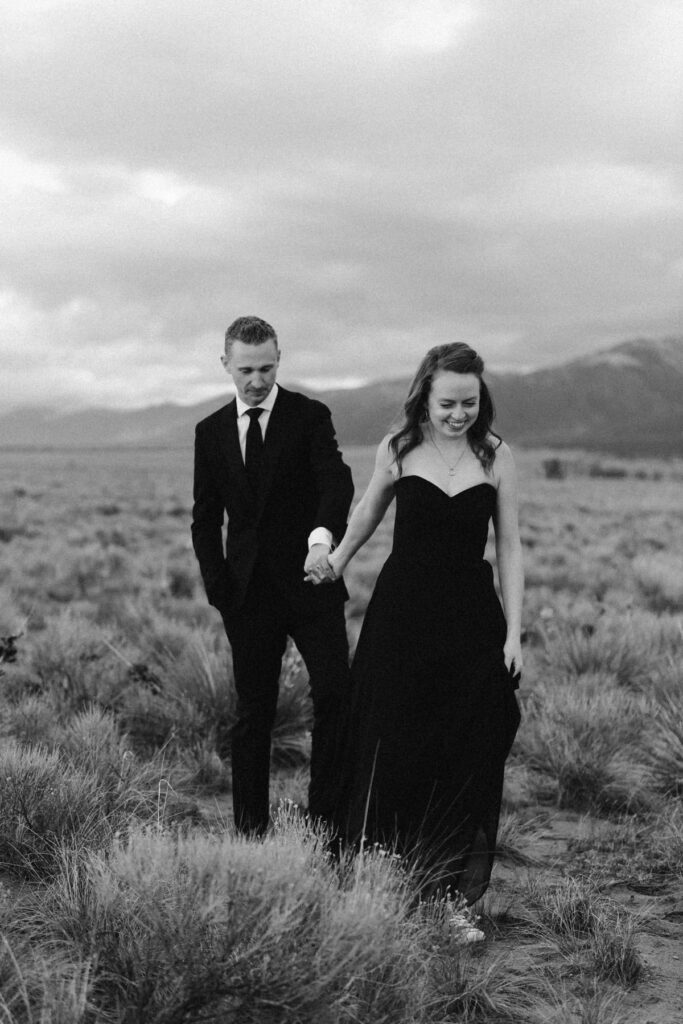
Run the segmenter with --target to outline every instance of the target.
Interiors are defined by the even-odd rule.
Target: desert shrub
[[[67,603],[77,600],[96,596],[109,575],[107,555],[96,542],[63,551],[53,564],[51,578],[46,589],[47,596],[60,603]]]
[[[4,934],[0,940],[0,1024],[93,1024],[98,1020],[93,1015],[88,996],[91,965],[86,962],[73,962],[66,956],[51,950],[51,954],[40,955],[24,940],[11,943]]]
[[[179,751],[193,747],[200,741],[209,727],[205,717],[191,699],[150,690],[143,685],[133,684],[126,687],[116,700],[115,709],[122,730],[127,736],[133,749],[138,756],[149,758],[162,749],[170,756],[177,755]]]
[[[658,704],[668,697],[674,697],[683,692],[683,665],[676,656],[662,658],[654,668],[647,693],[653,704]]]
[[[640,980],[644,972],[644,965],[636,944],[637,926],[633,917],[620,910],[613,910],[599,915],[592,930],[591,939],[591,953],[592,965],[599,978],[627,987],[632,987]]]
[[[54,750],[21,745],[11,740],[0,750],[0,865],[11,874],[28,878],[49,878],[54,872],[64,847],[82,850],[106,848],[114,834],[135,824],[152,820],[174,822],[194,816],[194,806],[175,797],[173,788],[181,779],[158,759],[145,763],[138,762],[119,735],[110,716],[95,709],[82,714],[53,734]]]
[[[102,844],[113,832],[112,824],[102,813],[102,794],[97,778],[69,765],[56,753],[40,748],[23,747],[9,741],[0,752],[0,861],[7,871],[29,877],[48,877],[54,870],[61,843]]]
[[[168,589],[172,597],[177,598],[192,598],[194,597],[197,584],[196,573],[191,572],[181,566],[177,566],[170,569],[168,575]]]
[[[182,753],[182,762],[187,768],[189,776],[189,784],[193,787],[199,787],[205,794],[225,792],[231,789],[232,780],[231,771],[227,760],[222,759],[216,749],[215,738],[210,734]]]
[[[672,874],[679,879],[683,878],[683,809],[680,800],[676,800],[662,810],[658,819],[654,821],[648,834],[649,845],[653,853],[653,861],[658,871]]]
[[[219,643],[209,634],[188,630],[189,638],[179,655],[160,660],[165,692],[191,701],[203,717],[215,736],[219,751],[226,748],[229,733],[235,719],[236,694],[233,683],[229,653],[221,637]]]
[[[529,848],[542,831],[539,827],[539,822],[533,819],[529,820],[512,811],[504,810],[501,815],[498,830],[496,846],[496,859],[519,865],[529,865],[536,862],[534,855],[529,852]]]
[[[119,515],[122,511],[121,507],[117,504],[114,503],[98,504],[94,510],[98,515],[107,516],[112,516]]]
[[[163,746],[170,751],[200,751],[206,744],[213,745],[220,758],[227,758],[230,750],[230,734],[236,718],[236,695],[227,646],[219,633],[202,632],[185,624],[166,623],[164,636],[170,641],[168,646],[162,646],[159,636],[147,647],[144,636],[139,656],[148,658],[129,665],[128,684],[116,699],[115,704],[123,729],[130,737],[138,753],[148,754]],[[297,650],[291,643],[283,660],[278,707],[273,732],[273,764],[294,766],[309,759],[311,712],[307,674]]]
[[[551,777],[557,784],[557,802],[560,807],[581,810],[634,810],[650,807],[650,799],[647,787],[647,772],[630,754],[641,735],[642,721],[647,708],[643,700],[616,688],[593,689],[590,684],[595,677],[589,677],[589,684],[585,690],[575,683],[572,687],[540,688],[533,692],[526,705],[524,722],[516,740],[515,753],[531,769]]]
[[[94,702],[107,702],[112,691],[116,690],[121,672],[120,665],[105,642],[105,634],[97,627],[82,618],[78,618],[67,611],[50,621],[44,633],[34,640],[29,659],[31,673],[42,690],[54,694],[64,712],[79,710]]]
[[[111,702],[123,729],[137,753],[148,757],[163,747],[170,753],[191,750],[208,743],[224,756],[229,751],[229,733],[234,720],[236,697],[229,670],[229,659],[225,648],[221,651],[212,638],[183,624],[163,620],[163,636],[150,638],[149,623],[144,624],[139,645],[135,651],[119,656],[126,670],[124,684]]]
[[[587,835],[575,837],[570,844],[573,873],[592,877],[597,883],[612,882],[615,877],[642,882],[659,884],[666,877],[683,877],[683,811],[678,799],[660,805],[654,813],[637,817],[626,815],[601,822],[599,829],[592,828]]]
[[[428,978],[417,920],[410,920],[404,886],[388,860],[369,857],[342,881],[325,857],[319,836],[287,825],[259,845],[232,836],[172,836],[154,831],[138,831],[114,845],[109,857],[93,854],[86,861],[65,857],[60,875],[35,910],[34,928],[65,941],[75,962],[90,961],[100,966],[92,980],[91,997],[103,1013],[124,1005],[129,1024],[211,1018],[258,1022],[268,1019],[325,1022],[357,1019],[367,1022],[415,1022],[426,1019],[421,1004]]]
[[[294,810],[307,806],[308,799],[309,773],[307,766],[300,766],[292,770],[288,770],[280,772],[275,772],[271,781],[271,800],[275,805],[284,804],[291,806]]]
[[[604,896],[591,878],[568,877],[555,884],[549,885],[538,879],[532,879],[527,886],[530,906],[534,909],[543,928],[558,938],[560,946],[567,954],[588,948],[591,964],[597,977],[628,987],[636,983],[642,975],[644,967],[635,943],[637,921]]]
[[[562,937],[582,938],[590,935],[595,926],[597,915],[604,903],[595,884],[589,879],[580,879],[568,877],[553,885],[549,885],[541,879],[531,878],[527,887],[530,905],[534,907],[542,924],[555,934]]]
[[[672,796],[683,796],[683,695],[680,691],[667,694],[662,694],[654,709],[654,723],[648,731],[644,747],[644,755],[650,766],[656,784],[661,791]]]
[[[22,634],[9,634],[0,637],[0,664],[12,664],[16,662],[18,653],[18,642]]]
[[[97,779],[100,790],[102,813],[107,814],[116,808],[132,812],[139,808],[143,798],[140,788],[145,778],[148,786],[155,777],[155,773],[137,763],[132,754],[127,738],[119,733],[119,726],[112,713],[97,707],[91,707],[74,716],[53,735],[53,744],[63,757],[78,770]]]
[[[589,477],[595,478],[618,479],[623,479],[627,477],[628,473],[627,469],[623,466],[611,465],[607,465],[597,462],[590,464],[588,472]]]
[[[15,596],[10,590],[3,587],[0,593],[0,635],[4,640],[6,649],[14,649],[16,653],[19,641],[23,642],[22,638],[25,632],[28,617],[22,614]],[[14,637],[14,644],[9,640]]]
[[[656,612],[680,612],[683,608],[683,558],[670,552],[655,554],[641,555],[633,560],[633,570],[635,579],[650,608]]]
[[[277,711],[272,734],[272,754],[274,765],[294,767],[308,761],[310,754],[310,730],[312,726],[312,708],[308,683],[308,675],[300,655],[294,646],[290,644],[284,657],[280,679]]]
[[[454,906],[448,899],[416,905],[410,879],[399,863],[380,850],[335,866],[324,853],[324,837],[285,807],[276,818],[275,831],[261,844],[230,835],[172,835],[160,828],[135,829],[114,842],[108,854],[63,848],[57,874],[41,894],[31,890],[22,898],[21,921],[8,914],[1,919],[8,938],[0,958],[0,980],[4,981],[6,1024],[33,1024],[34,1020],[102,1024],[169,1024],[202,1020],[238,1020],[246,1024],[293,1021],[303,1024],[440,1024],[447,1020],[496,1020],[522,1024],[538,1019],[532,1011],[540,989],[531,975],[509,967],[505,958],[470,957],[454,918]]]
[[[595,616],[593,621],[559,623],[554,619],[541,631],[549,670],[578,677],[589,673],[603,673],[612,675],[619,686],[635,689],[647,689],[657,663],[671,652],[672,642],[677,648],[681,645],[680,626],[677,638],[673,636],[670,623],[660,621],[646,613],[636,613],[626,616],[604,614]]]
[[[566,476],[566,465],[560,458],[555,457],[542,460],[542,466],[545,478],[552,480],[563,480]]]
[[[57,702],[49,695],[41,695],[29,692],[23,695],[17,700],[6,704],[2,715],[4,728],[8,734],[24,744],[51,746],[55,733],[59,727],[59,710]]]
[[[567,991],[564,985],[554,990],[545,1009],[541,1009],[540,1015],[534,1019],[534,1024],[625,1024],[626,1018],[624,993],[616,989],[607,990],[601,980],[590,987],[589,992],[582,992],[579,996]]]

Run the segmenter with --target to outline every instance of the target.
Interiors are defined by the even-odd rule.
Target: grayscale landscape
[[[124,0],[4,0],[0,25],[0,1024],[682,1024],[683,1011],[683,3],[670,0]],[[233,824],[230,746],[237,705],[230,652],[221,618],[207,603],[191,541],[194,425],[233,397],[225,329],[245,315],[264,319],[278,335],[269,377],[328,404],[359,500],[371,475],[376,445],[398,420],[415,370],[432,347],[465,342],[482,357],[496,407],[495,427],[510,446],[518,472],[524,567],[522,722],[508,761],[493,881],[479,904],[466,911],[452,895],[419,903],[411,858],[373,845],[336,863],[306,812],[312,725],[306,671],[294,646],[285,653],[272,749],[271,826],[262,843],[239,837]],[[392,535],[393,508],[346,570],[348,635],[353,649]],[[503,534],[517,547],[503,491]]]
[[[403,870],[385,850],[371,850],[341,870],[330,867],[318,838],[296,812],[306,801],[310,716],[305,673],[294,648],[285,661],[274,744],[273,833],[261,845],[234,837],[230,819],[230,772],[225,758],[234,708],[227,644],[218,616],[205,602],[190,541],[191,449],[5,450],[0,454],[1,712],[0,830],[3,1021],[157,1022],[190,1020],[297,1021],[585,1021],[671,1024],[681,1014],[680,961],[683,926],[683,711],[681,677],[683,590],[683,459],[630,459],[571,450],[515,450],[520,469],[521,525],[526,567],[525,666],[520,695],[524,720],[508,763],[499,854],[491,888],[476,910],[486,941],[472,946],[457,943],[441,904],[411,915]],[[391,536],[391,513],[348,571],[348,631],[354,640]],[[369,478],[373,450],[348,448],[358,496]]]

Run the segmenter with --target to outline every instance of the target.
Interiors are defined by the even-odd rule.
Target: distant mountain
[[[683,455],[683,338],[669,338],[657,341],[635,340],[561,364],[522,374],[487,374],[497,410],[496,427],[505,438],[524,447],[572,447],[630,455]],[[165,446],[191,446],[196,422],[228,401],[228,395],[191,406],[168,404],[127,411],[94,408],[66,414],[42,408],[22,408],[0,417],[0,447]],[[331,407],[341,445],[376,443],[400,414],[410,380],[406,379],[371,383],[360,388],[320,392],[313,395]]]
[[[669,338],[657,341],[635,340],[559,365],[517,376],[506,375],[491,379],[498,414],[496,422],[501,433],[523,446],[571,447],[612,452],[623,456],[640,455],[683,455],[683,338]]]

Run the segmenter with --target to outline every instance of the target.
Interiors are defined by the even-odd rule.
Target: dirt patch
[[[631,988],[624,988],[619,992],[620,1024],[680,1024],[683,1020],[683,884],[680,879],[665,876],[648,879],[622,877],[601,880],[600,890],[620,908],[633,916],[637,924],[636,945],[645,968],[641,980]],[[534,862],[532,866],[511,866],[501,861],[496,865],[486,904],[499,932],[494,941],[497,947],[508,951],[511,958],[521,966],[536,964],[539,972],[551,982],[571,984],[571,968],[559,951],[546,942],[539,942],[530,923],[529,909],[520,895],[529,879],[539,874],[547,884],[559,883],[570,874],[578,875],[574,845],[582,832],[608,827],[606,823],[588,821],[585,817],[564,813],[549,816],[540,833],[530,841],[525,851]]]

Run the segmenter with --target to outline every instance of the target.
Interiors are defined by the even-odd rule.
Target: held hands
[[[337,578],[329,560],[329,554],[330,550],[327,544],[313,544],[310,549],[304,565],[305,581],[317,585],[328,582],[332,582]]]

